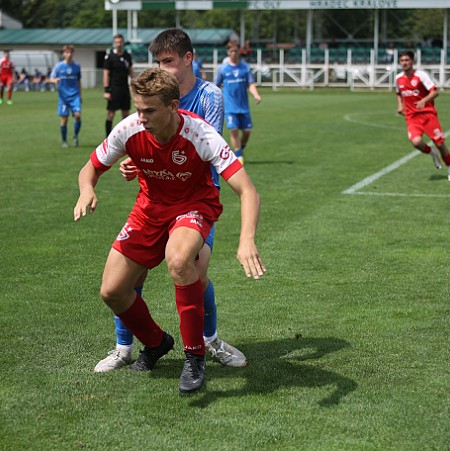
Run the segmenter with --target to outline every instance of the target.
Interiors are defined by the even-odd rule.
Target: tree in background
[[[111,11],[104,11],[104,0],[1,0],[0,8],[22,22],[26,28],[100,28],[111,27]],[[261,11],[245,11],[246,35],[254,44],[272,42],[297,44],[305,39],[307,10],[263,10]],[[406,44],[418,45],[428,39],[442,38],[443,9],[426,9],[422,10],[380,10],[380,27],[382,14],[386,19],[386,28],[380,30],[380,42],[402,41]],[[357,40],[371,42],[373,35],[374,11],[360,10],[314,10],[314,38],[315,42],[339,40]],[[183,28],[232,28],[239,33],[241,10],[225,10],[193,11],[181,11],[179,17]],[[139,28],[163,28],[175,26],[177,13],[173,10],[144,10],[139,13]],[[118,27],[127,28],[127,11],[118,11]]]

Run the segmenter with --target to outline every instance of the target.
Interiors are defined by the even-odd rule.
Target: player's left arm
[[[250,83],[249,86],[249,91],[254,98],[256,102],[256,104],[259,104],[261,102],[261,98],[257,89],[256,84],[257,83]]]
[[[241,168],[230,177],[227,182],[240,198],[241,206],[241,228],[239,244],[237,254],[237,258],[244,269],[246,276],[250,278],[259,279],[266,271],[255,242],[256,231],[259,217],[260,199],[255,187],[244,168]]]
[[[416,103],[416,106],[419,110],[424,108],[427,102],[430,102],[437,98],[439,94],[439,92],[437,88],[434,88],[424,97]]]

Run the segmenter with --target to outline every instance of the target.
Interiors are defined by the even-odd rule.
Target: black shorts
[[[124,110],[129,111],[131,106],[130,92],[128,87],[111,87],[111,99],[107,103],[107,110],[109,111]]]

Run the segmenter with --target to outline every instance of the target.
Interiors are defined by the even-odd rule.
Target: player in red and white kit
[[[83,216],[94,211],[98,202],[94,189],[100,176],[123,156],[130,156],[143,175],[139,180],[140,189],[134,206],[125,225],[114,243],[107,260],[102,280],[101,295],[106,303],[128,328],[145,346],[139,357],[152,369],[156,361],[172,349],[174,341],[171,335],[161,329],[151,316],[146,304],[134,289],[136,282],[146,270],[156,267],[165,259],[175,287],[176,304],[180,319],[180,329],[186,356],[179,387],[182,393],[196,391],[202,387],[205,377],[205,346],[203,336],[204,307],[202,286],[195,262],[203,243],[222,211],[218,190],[213,183],[210,166],[214,165],[217,171],[241,198],[241,230],[237,257],[248,277],[258,279],[266,272],[254,241],[259,214],[259,196],[246,172],[225,141],[212,126],[195,114],[178,109],[179,99],[179,86],[174,74],[153,66],[131,81],[131,92],[137,112],[123,120],[115,127],[110,135],[93,153],[79,175],[80,196],[74,209],[74,218],[77,222]]]
[[[450,155],[445,143],[445,139],[443,131],[437,116],[437,112],[434,106],[434,100],[439,94],[437,88],[427,73],[421,70],[415,70],[413,65],[415,57],[413,51],[402,51],[399,56],[399,61],[403,71],[396,78],[396,89],[398,105],[397,111],[405,116],[407,127],[408,137],[414,147],[426,154],[430,154],[437,169],[442,167],[438,152],[423,141],[423,134],[428,135],[432,140],[439,151],[442,158],[448,169],[448,179],[450,182]]]
[[[7,49],[4,52],[4,58],[0,62],[0,104],[2,104],[4,99],[4,94],[5,86],[7,89],[7,99],[6,103],[11,106],[13,102],[11,101],[12,96],[13,86],[15,75],[15,68],[13,63],[10,59],[10,53]]]

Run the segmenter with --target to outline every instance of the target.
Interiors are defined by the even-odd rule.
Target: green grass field
[[[448,450],[450,445],[449,418],[449,272],[450,188],[445,169],[436,171],[429,156],[418,155],[370,183],[364,182],[351,195],[344,192],[414,151],[407,139],[404,119],[395,115],[396,101],[394,93],[352,93],[348,91],[262,91],[263,103],[253,108],[254,132],[246,152],[246,167],[263,199],[257,242],[268,272],[260,282],[247,280],[235,257],[239,232],[239,204],[236,195],[223,183],[224,212],[216,230],[216,240],[210,274],[217,291],[220,335],[246,353],[250,365],[243,369],[227,368],[209,360],[206,389],[192,396],[180,396],[177,389],[183,356],[172,285],[164,264],[150,274],[143,293],[157,321],[175,336],[176,350],[161,360],[152,374],[135,374],[126,369],[106,374],[93,374],[93,367],[114,345],[112,314],[99,298],[100,281],[107,254],[134,201],[136,184],[123,182],[116,167],[103,176],[96,190],[100,203],[94,215],[76,224],[71,214],[78,195],[77,174],[103,136],[106,110],[101,91],[85,91],[80,147],[61,150],[55,93],[15,93],[13,106],[0,105],[1,211],[0,345],[0,449],[9,450],[406,450]],[[437,102],[444,131],[450,130],[450,96],[442,93]]]

